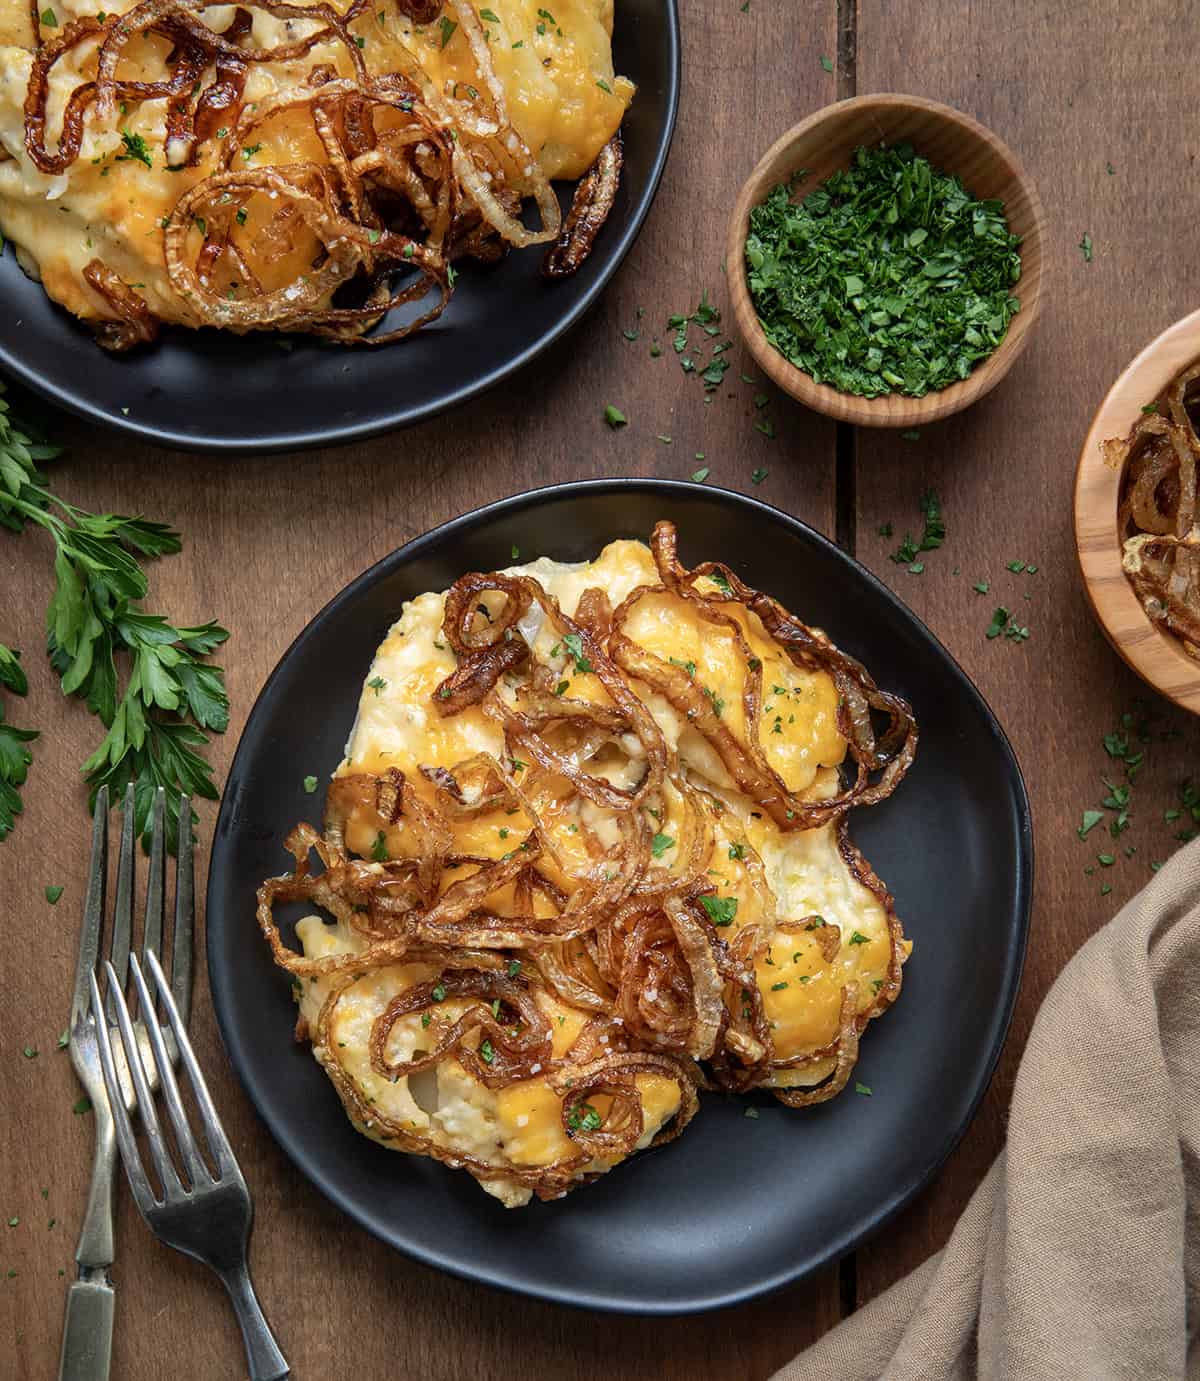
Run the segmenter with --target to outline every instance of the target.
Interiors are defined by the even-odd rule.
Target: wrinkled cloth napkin
[[[1010,1112],[1007,1144],[969,1204],[944,1250],[856,1313],[777,1373],[773,1381],[1042,1381],[1168,1381],[1171,1377],[1200,1381],[1200,897],[1199,841],[1182,851],[1072,958],[1042,1004],[1020,1066]]]

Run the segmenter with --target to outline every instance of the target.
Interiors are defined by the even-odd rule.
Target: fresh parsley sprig
[[[32,755],[25,745],[38,737],[37,731],[21,729],[5,722],[4,704],[0,699],[0,841],[6,838],[15,825],[15,817],[23,811],[23,804],[19,789],[25,782]],[[0,643],[0,684],[16,695],[24,697],[28,689],[26,676],[20,664],[20,653]]]
[[[144,840],[149,838],[154,792],[160,786],[167,788],[167,843],[176,849],[179,791],[215,800],[218,794],[209,764],[201,754],[211,732],[224,732],[229,718],[223,670],[201,661],[229,636],[216,622],[185,628],[140,607],[149,590],[144,560],[180,551],[180,535],[167,525],[136,516],[94,514],[78,508],[53,493],[36,465],[61,453],[11,417],[0,386],[0,524],[18,532],[33,524],[47,532],[55,543],[55,588],[47,608],[47,651],[65,695],[81,698],[107,729],[105,739],[83,765],[92,799],[103,784],[118,801],[130,783],[134,784],[136,825]],[[129,667],[123,691],[120,686],[118,662]]]

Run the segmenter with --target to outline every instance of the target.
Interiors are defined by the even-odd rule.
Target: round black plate
[[[208,957],[217,1018],[233,1065],[278,1142],[323,1193],[380,1238],[424,1262],[490,1284],[585,1307],[644,1313],[695,1311],[729,1305],[794,1280],[830,1262],[877,1229],[929,1179],[963,1133],[990,1078],[1009,1023],[1024,954],[1032,879],[1031,824],[1025,789],[1010,746],[977,690],[931,633],[878,581],[816,532],[760,502],[707,487],[646,479],[567,484],[515,497],[446,524],[383,560],[336,597],[296,640],[258,698],[237,751],[217,826],[208,891]],[[292,1044],[294,1012],[288,979],[272,963],[254,922],[255,885],[290,862],[281,844],[290,825],[320,809],[301,784],[305,774],[327,775],[339,762],[371,655],[407,597],[448,586],[461,572],[509,565],[511,548],[567,560],[587,559],[618,535],[645,538],[660,517],[677,522],[685,563],[718,556],[864,660],[881,685],[911,700],[922,731],[915,767],[888,802],[853,814],[853,835],[894,893],[914,950],[899,1003],[865,1034],[857,1076],[873,1096],[844,1095],[815,1109],[791,1111],[767,1097],[754,1098],[758,1119],[745,1117],[748,1100],[703,1094],[701,1111],[679,1141],[640,1157],[559,1201],[506,1211],[464,1173],[378,1147],[351,1129],[330,1083],[307,1051]]]
[[[673,134],[679,94],[680,54],[677,0],[620,0],[613,42],[615,69],[637,83],[636,96],[623,124],[625,162],[619,195],[592,254],[577,274],[555,283],[541,278],[541,248],[511,253],[498,267],[465,267],[445,316],[407,341],[377,349],[333,347],[305,337],[226,336],[214,331],[170,330],[155,346],[118,357],[99,349],[88,331],[21,272],[11,245],[0,256],[0,365],[52,401],[91,419],[166,445],[203,451],[289,450],[341,442],[424,420],[491,387],[533,359],[581,318],[617,269],[641,228],[657,189]]]

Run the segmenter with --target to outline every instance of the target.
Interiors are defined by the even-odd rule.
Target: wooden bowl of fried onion
[[[1200,314],[1198,310],[1171,326],[1142,350],[1115,382],[1095,416],[1078,460],[1075,490],[1075,525],[1077,550],[1085,587],[1097,620],[1113,648],[1151,686],[1182,707],[1200,714],[1200,661],[1185,651],[1182,641],[1149,618],[1123,569],[1123,539],[1118,520],[1125,474],[1105,453],[1104,442],[1126,437],[1143,415],[1143,409],[1155,401],[1182,370],[1200,358]]]

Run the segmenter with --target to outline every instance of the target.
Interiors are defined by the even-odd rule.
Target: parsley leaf
[[[451,20],[447,17],[443,15],[439,21],[439,26],[441,34],[441,48],[444,50],[458,26],[457,22]]]
[[[15,825],[15,817],[22,812],[23,804],[19,789],[25,782],[32,755],[24,745],[38,737],[37,731],[22,729],[4,722],[4,704],[0,699],[0,841],[6,838]],[[0,644],[0,684],[21,697],[27,693],[27,680],[19,662],[20,653]],[[0,463],[4,453],[0,450]]]
[[[142,135],[138,134],[132,134],[128,131],[121,131],[121,137],[125,152],[117,156],[115,161],[139,161],[149,168],[153,167],[149,151]]]
[[[628,420],[625,414],[613,405],[609,404],[605,406],[604,415],[604,419],[609,426],[614,429],[627,425]]]
[[[563,637],[562,642],[568,652],[574,659],[577,672],[581,674],[591,673],[594,669],[591,663],[584,654],[581,635],[577,633],[570,633]]]
[[[738,899],[734,897],[706,896],[700,898],[701,904],[713,925],[723,927],[732,924],[738,910]]]
[[[656,833],[653,837],[651,845],[652,855],[656,860],[662,858],[666,851],[675,846],[675,839],[662,833]]]

